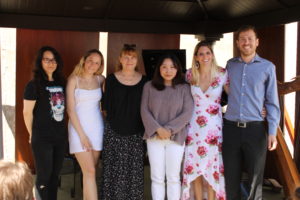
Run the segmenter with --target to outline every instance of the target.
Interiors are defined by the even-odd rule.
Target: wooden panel
[[[113,73],[118,60],[119,54],[124,44],[136,44],[139,55],[138,65],[141,72],[145,73],[144,69],[144,65],[142,60],[141,51],[144,49],[179,49],[180,43],[180,35],[176,34],[140,34],[120,33],[108,33],[108,49],[107,53],[108,57],[107,68],[107,74]]]
[[[276,67],[277,79],[279,81],[283,82],[284,80],[284,41],[284,25],[279,25],[281,26],[274,26],[266,28],[260,29],[258,29],[259,45],[257,52],[260,56],[269,60],[274,63]]]
[[[25,84],[31,79],[32,75],[33,64],[36,53],[41,46],[49,45],[57,49],[63,58],[64,64],[63,72],[66,77],[70,74],[74,67],[79,61],[80,58],[87,50],[99,47],[99,32],[83,32],[61,31],[35,30],[25,29],[17,29],[16,66],[16,81],[17,79],[16,88],[16,160],[22,160],[27,162],[32,169],[34,168],[30,147],[28,143],[28,136],[23,119],[22,111],[23,107],[23,95]]]
[[[269,60],[275,64],[276,68],[277,80],[280,81],[284,81],[284,25],[274,26],[261,29],[257,29],[259,40],[259,46],[257,49],[257,53],[262,57]],[[267,157],[265,171],[265,177],[270,177],[279,180],[282,184],[284,180],[283,180],[278,173],[278,167],[274,167],[274,161],[278,161],[276,154],[273,152],[268,152]],[[283,125],[283,121],[280,122],[280,127],[284,126]],[[281,114],[281,119],[283,119],[284,111]]]

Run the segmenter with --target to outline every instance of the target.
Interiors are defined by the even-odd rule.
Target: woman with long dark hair
[[[61,57],[57,51],[53,48],[48,46],[44,46],[39,50],[35,61],[34,76],[32,80],[27,85],[25,89],[24,96],[23,114],[26,127],[29,134],[29,143],[31,143],[35,163],[36,173],[36,188],[42,200],[57,200],[57,195],[58,183],[60,170],[61,170],[67,143],[67,136],[64,118],[65,104],[65,80],[62,75],[61,69],[62,71],[63,63]]]
[[[150,165],[152,198],[154,200],[165,200],[165,176],[167,179],[167,198],[170,200],[179,200],[181,192],[180,171],[185,147],[184,143],[187,135],[187,125],[192,115],[193,107],[193,101],[189,85],[185,83],[182,73],[180,62],[176,56],[172,54],[162,56],[158,63],[154,73],[154,76],[152,81],[145,84],[143,91],[141,110],[141,114],[145,129],[144,137],[147,141],[147,146]]]

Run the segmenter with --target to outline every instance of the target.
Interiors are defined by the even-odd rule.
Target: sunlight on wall
[[[233,34],[231,33],[225,33],[227,34],[223,34],[223,38],[222,38],[218,41],[216,41],[213,47],[215,56],[218,64],[220,66],[225,67],[227,62],[233,55]],[[181,36],[180,34],[180,49],[185,49],[186,51],[186,63],[187,69],[191,68],[193,55],[194,48],[199,41],[198,40],[195,36],[196,35],[186,35],[182,34]]]
[[[214,52],[218,65],[222,67],[226,67],[227,61],[233,57],[233,33],[225,33],[227,34],[223,34],[223,38],[216,42],[214,46]]]
[[[192,64],[193,53],[195,45],[199,42],[197,38],[195,38],[195,35],[187,35],[183,34],[181,35],[180,36],[180,49],[186,50],[186,67],[187,69],[191,68]]]
[[[100,32],[99,35],[99,49],[103,55],[104,59],[104,70],[102,74],[102,75],[106,77],[107,67],[107,53],[108,37],[108,33],[106,32]]]
[[[15,106],[16,98],[15,100],[16,89],[15,91],[16,85],[15,86],[16,80],[16,28],[0,28],[1,52],[1,81],[2,103],[2,110],[3,108],[2,117],[3,133],[4,159],[14,161],[15,159]]]
[[[289,81],[296,76],[296,67],[297,45],[297,25],[298,27],[297,21],[296,23],[292,23],[288,24],[285,25],[285,62],[284,67],[285,65],[284,72],[285,73],[284,82]],[[285,105],[288,113],[290,117],[292,123],[294,126],[295,118],[295,92],[294,92],[284,96]],[[286,127],[285,127],[284,131],[285,135],[285,139],[289,148],[292,156],[293,154],[293,146],[288,134]]]

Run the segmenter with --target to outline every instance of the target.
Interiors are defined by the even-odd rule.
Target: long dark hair
[[[35,83],[38,89],[40,89],[42,83],[48,80],[48,77],[42,66],[42,62],[43,56],[46,51],[50,51],[54,56],[54,58],[57,64],[57,67],[52,76],[53,76],[54,81],[63,86],[65,86],[65,80],[62,74],[63,62],[61,57],[57,51],[57,50],[52,47],[48,46],[42,46],[37,53],[36,57],[35,62],[33,73],[33,80]]]
[[[159,59],[155,69],[154,75],[152,81],[152,85],[158,90],[163,90],[165,89],[164,80],[160,73],[160,67],[166,58],[167,59],[171,59],[171,62],[172,60],[174,66],[177,70],[176,76],[173,78],[172,83],[172,85],[173,89],[176,85],[185,83],[185,81],[182,72],[182,67],[180,62],[178,58],[173,54],[163,54]]]

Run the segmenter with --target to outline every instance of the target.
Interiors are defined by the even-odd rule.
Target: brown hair
[[[255,33],[256,38],[258,38],[258,35],[257,30],[254,26],[250,25],[244,25],[240,27],[235,33],[236,38],[238,41],[240,33],[243,32],[251,30]]]
[[[90,55],[94,54],[94,53],[99,55],[101,59],[100,67],[99,68],[95,74],[96,75],[101,75],[104,69],[104,58],[101,52],[97,49],[92,49],[87,52],[86,53],[80,60],[80,62],[76,65],[74,71],[73,69],[72,75],[81,76],[82,76],[84,68],[84,65],[86,60]]]
[[[120,53],[119,58],[124,55],[128,55],[135,56],[137,58],[138,58],[138,54],[136,49],[136,45],[134,44],[124,44],[124,45]],[[122,65],[119,60],[118,58],[117,64],[115,70],[115,71],[119,71],[122,70]],[[138,71],[137,67],[136,66],[135,70]]]
[[[33,198],[33,177],[28,167],[25,163],[17,162],[15,163],[2,160],[0,160],[0,181],[1,185],[0,190],[0,199],[11,200],[32,200]]]

